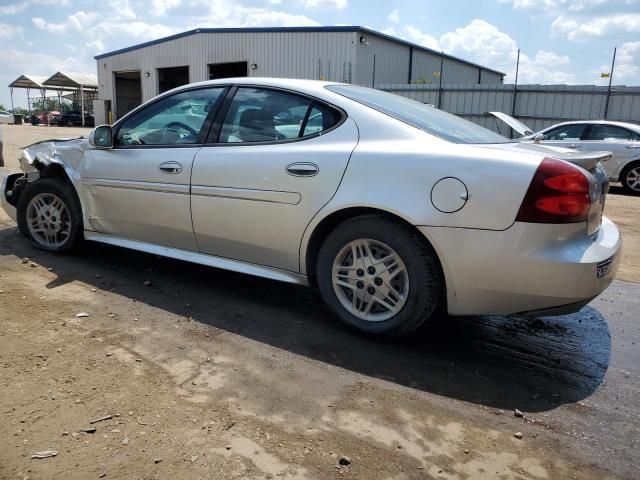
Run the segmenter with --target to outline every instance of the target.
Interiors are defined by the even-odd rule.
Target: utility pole
[[[520,49],[518,49],[517,54],[517,59],[515,76],[514,89],[512,99],[512,103],[511,116],[515,115],[516,100],[519,69]]]
[[[441,55],[440,69],[439,76],[439,80],[438,99],[438,103],[437,108],[441,110],[442,102],[442,87],[443,67],[444,57],[444,53],[442,50]]]
[[[614,47],[613,56],[611,67],[611,70],[609,74],[609,80],[607,93],[605,105],[604,115],[604,119],[607,120],[610,98],[611,94],[612,82],[614,70],[616,54],[617,47]]]

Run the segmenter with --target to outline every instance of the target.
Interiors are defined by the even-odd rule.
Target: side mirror
[[[97,127],[92,130],[89,136],[89,141],[90,145],[98,149],[109,149],[113,148],[113,136],[112,129],[110,125],[102,125]]]
[[[541,141],[546,139],[546,135],[545,135],[541,133],[536,135],[532,138],[533,142],[538,143]]]

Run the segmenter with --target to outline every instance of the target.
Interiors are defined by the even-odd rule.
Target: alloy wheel
[[[640,167],[635,167],[627,172],[626,176],[625,176],[624,180],[627,186],[632,190],[636,192],[640,192]]]
[[[29,202],[26,212],[28,229],[33,239],[38,243],[46,247],[57,248],[63,245],[70,237],[72,226],[71,216],[68,208],[64,201],[54,194],[50,193],[42,193],[33,197]]]
[[[376,322],[388,320],[398,314],[406,304],[409,293],[409,278],[406,267],[400,256],[390,247],[382,242],[370,239],[358,239],[350,242],[341,249],[335,258],[332,269],[332,279],[333,287],[338,299],[344,308],[352,314],[359,318],[367,321]]]

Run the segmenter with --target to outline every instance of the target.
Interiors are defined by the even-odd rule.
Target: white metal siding
[[[352,70],[354,61],[353,54],[354,34],[350,32],[257,32],[251,33],[234,32],[230,33],[201,33],[149,46],[97,60],[100,99],[113,100],[115,96],[113,81],[114,72],[136,70],[141,72],[143,102],[158,94],[157,68],[189,66],[189,81],[194,82],[208,80],[208,64],[241,61],[257,65],[257,70],[248,69],[248,76],[323,79],[338,81],[350,81],[349,74]]]
[[[355,76],[353,83],[366,86],[376,85],[386,83],[406,83],[408,79],[409,65],[409,57],[410,47],[400,44],[378,37],[365,34],[361,34],[367,39],[368,45],[360,43],[360,35],[356,40],[355,46],[356,66]],[[375,79],[374,76],[374,54],[375,56]]]

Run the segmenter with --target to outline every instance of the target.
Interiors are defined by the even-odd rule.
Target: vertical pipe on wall
[[[616,54],[617,47],[614,47],[612,63],[611,68],[611,70],[609,74],[609,80],[607,94],[605,104],[604,117],[605,121],[607,119],[610,99],[612,83],[613,74],[614,70]]]
[[[373,57],[372,76],[372,88],[375,88],[375,84],[376,66],[376,56],[374,53]]]
[[[443,74],[444,56],[444,52],[441,52],[440,64],[439,79],[438,95],[437,108],[440,109],[442,105],[442,82]]]
[[[411,84],[412,80],[413,68],[413,61],[414,51],[413,47],[410,47],[409,52],[408,76],[407,83],[407,84]]]

